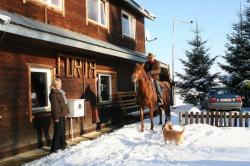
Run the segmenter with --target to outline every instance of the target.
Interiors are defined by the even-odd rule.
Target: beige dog
[[[184,126],[182,130],[183,131],[178,131],[173,129],[173,126],[171,122],[166,122],[163,127],[163,134],[165,142],[165,144],[168,140],[171,144],[172,141],[175,141],[176,144],[179,145],[183,143],[184,135]]]

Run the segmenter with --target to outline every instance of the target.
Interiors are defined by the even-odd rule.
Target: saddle
[[[169,90],[168,86],[164,84],[164,81],[160,81],[160,87],[162,91],[163,92],[167,90]],[[155,85],[154,80],[149,74],[148,77],[150,81],[153,88],[153,91],[156,92],[156,89]]]

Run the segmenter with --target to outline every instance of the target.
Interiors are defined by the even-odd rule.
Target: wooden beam
[[[248,121],[249,113],[247,111],[245,114],[245,127],[248,127],[249,125]]]
[[[228,125],[228,127],[232,127],[232,112],[229,112]]]
[[[211,112],[207,111],[206,116],[206,124],[210,124],[209,121],[210,117],[209,119],[210,116],[210,113]]]
[[[190,124],[193,124],[193,112],[191,112],[190,115]]]
[[[234,113],[234,127],[237,127],[237,113]]]
[[[196,112],[195,121],[196,124],[200,123],[199,122],[199,112]]]
[[[185,112],[185,125],[188,125],[188,112]]]
[[[243,127],[243,122],[242,119],[243,121],[242,113],[240,111],[239,118],[239,127]]]
[[[210,125],[214,126],[214,112],[211,112],[211,119],[210,117],[211,121],[211,124]]]
[[[219,112],[216,112],[215,115],[215,126],[219,127],[218,126],[218,122]]]
[[[201,124],[204,124],[204,112],[201,112]]]

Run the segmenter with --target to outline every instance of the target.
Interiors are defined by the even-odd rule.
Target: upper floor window
[[[131,15],[124,11],[122,11],[122,32],[123,36],[125,36],[135,39],[135,18]]]
[[[63,0],[43,0],[48,2],[51,1],[51,5],[50,3],[51,6],[62,10],[63,4]]]
[[[108,3],[104,0],[87,0],[88,10],[87,8],[88,15],[88,19],[97,23],[101,25],[106,27],[107,26],[108,18]]]
[[[46,5],[47,6],[56,10],[63,11],[64,7],[64,0],[23,0],[24,2],[29,1],[31,1]]]

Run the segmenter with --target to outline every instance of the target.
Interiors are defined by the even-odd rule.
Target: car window
[[[220,95],[225,94],[225,91],[223,90],[219,90],[215,93]]]
[[[228,94],[232,94],[232,91],[229,89],[211,89],[209,93],[211,95],[217,95],[215,94],[219,95]]]
[[[216,94],[217,91],[213,89],[214,90],[210,90],[209,94],[211,95]]]

